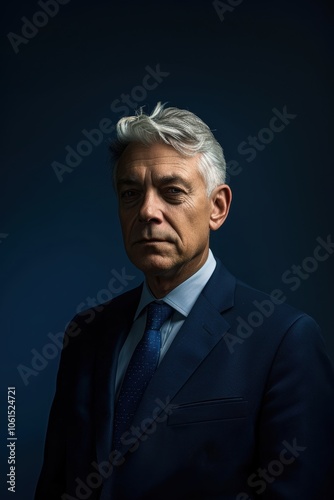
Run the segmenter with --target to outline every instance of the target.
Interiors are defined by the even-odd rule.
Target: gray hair
[[[172,107],[165,108],[163,103],[158,102],[151,115],[146,115],[141,107],[134,116],[123,117],[119,120],[116,127],[117,137],[115,141],[111,143],[109,149],[114,161],[114,181],[118,162],[125,149],[130,143],[137,142],[148,145],[158,142],[163,142],[171,146],[182,155],[192,157],[200,153],[198,167],[206,182],[208,197],[216,186],[225,183],[226,173],[226,163],[222,148],[207,125],[198,117],[189,111]]]

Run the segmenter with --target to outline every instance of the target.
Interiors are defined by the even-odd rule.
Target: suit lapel
[[[141,424],[148,418],[157,418],[164,410],[164,406],[169,404],[201,363],[222,338],[229,328],[229,324],[220,313],[233,306],[235,283],[235,278],[218,262],[216,269],[206,286],[203,290],[154,375],[149,384],[138,408],[132,425],[137,428],[136,434],[137,438],[146,431]],[[121,451],[125,454],[131,445],[125,445]]]

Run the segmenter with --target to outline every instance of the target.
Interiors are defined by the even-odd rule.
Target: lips
[[[162,243],[166,243],[171,242],[171,239],[170,238],[162,237],[142,237],[137,239],[133,242],[136,244],[147,244]]]
[[[167,240],[160,239],[154,238],[150,239],[143,239],[138,241],[138,243],[152,243],[167,242]]]

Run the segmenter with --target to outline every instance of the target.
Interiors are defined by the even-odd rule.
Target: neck
[[[156,275],[151,275],[147,274],[145,277],[148,285],[153,295],[158,299],[165,297],[165,296],[179,285],[185,281],[198,271],[205,263],[208,257],[208,251],[200,260],[196,265],[184,265],[180,268],[176,270],[170,271],[167,273]]]

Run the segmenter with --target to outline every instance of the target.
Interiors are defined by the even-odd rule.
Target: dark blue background
[[[113,270],[135,276],[123,290],[140,283],[142,276],[129,262],[124,252],[117,217],[116,202],[110,180],[107,147],[110,134],[70,173],[65,173],[60,184],[51,165],[54,161],[64,163],[67,144],[74,148],[84,137],[81,131],[95,129],[102,118],[110,118],[115,125],[121,114],[109,109],[112,102],[142,83],[148,65],[170,74],[139,104],[150,112],[158,100],[193,111],[207,122],[224,148],[227,161],[238,160],[243,172],[231,179],[234,198],[228,222],[212,239],[212,249],[233,273],[253,286],[268,291],[279,288],[285,293],[288,302],[313,316],[321,326],[330,354],[334,356],[334,337],[332,332],[333,256],[320,263],[318,269],[301,282],[296,292],[281,279],[283,273],[313,254],[319,236],[325,239],[333,230],[332,188],[333,110],[331,95],[333,76],[330,2],[301,0],[243,1],[221,21],[210,1],[94,1],[71,0],[26,44],[21,44],[16,55],[6,35],[10,32],[21,34],[23,15],[30,19],[41,7],[34,1],[12,1],[2,13],[2,134],[0,191],[1,327],[1,413],[6,416],[6,386],[17,386],[17,500],[31,499],[41,465],[47,419],[54,392],[59,353],[24,384],[17,370],[19,364],[31,367],[32,348],[40,353],[50,341],[48,334],[62,332],[79,304],[106,287]],[[282,110],[285,105],[296,118],[261,151],[252,162],[238,152],[239,144],[269,125],[273,107]],[[1,470],[6,471],[6,423],[2,417]],[[6,498],[6,483],[2,472],[0,496]]]

